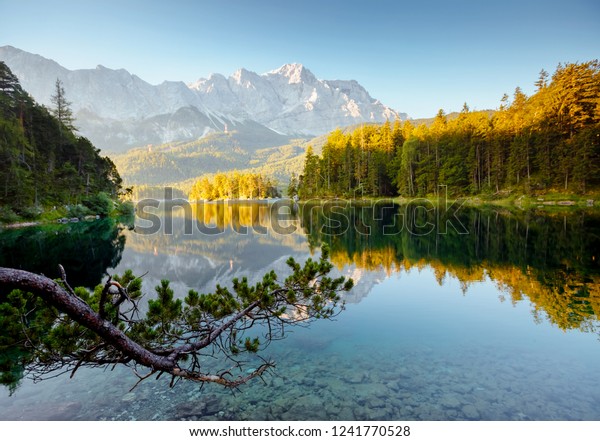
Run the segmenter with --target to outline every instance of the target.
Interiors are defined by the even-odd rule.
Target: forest
[[[276,182],[260,173],[242,172],[235,171],[228,173],[216,173],[212,179],[205,177],[198,179],[194,184],[189,194],[189,200],[242,199],[253,199],[279,196],[276,186]]]
[[[122,182],[114,163],[107,157],[100,156],[100,151],[87,139],[77,135],[71,111],[61,82],[57,80],[55,93],[52,98],[54,106],[50,109],[39,105],[22,89],[17,78],[4,63],[0,61],[0,164],[0,220],[9,222],[21,219],[32,219],[50,211],[60,211],[65,215],[76,215],[87,212],[107,214],[121,190]]]
[[[511,98],[505,94],[498,109],[494,111],[471,111],[466,103],[457,117],[449,118],[441,109],[430,124],[415,125],[410,121],[361,126],[347,135],[338,129],[330,134],[319,157],[311,148],[307,149],[303,172],[299,177],[297,190],[300,197],[402,196],[407,197],[436,195],[440,186],[447,186],[448,195],[478,195],[539,194],[550,191],[559,191],[572,194],[585,194],[598,189],[600,180],[600,63],[595,61],[559,65],[552,76],[542,69],[536,84],[536,92],[529,97],[517,86]]]

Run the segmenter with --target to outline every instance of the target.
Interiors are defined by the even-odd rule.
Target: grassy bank
[[[600,193],[593,193],[585,195],[572,194],[556,192],[548,192],[548,193],[533,195],[520,194],[496,196],[475,196],[466,198],[466,203],[470,206],[492,205],[493,206],[512,207],[522,209],[566,210],[573,209],[600,209]]]
[[[556,192],[550,192],[537,195],[515,194],[485,195],[463,196],[459,197],[453,196],[447,198],[432,194],[427,196],[410,198],[400,196],[396,197],[360,197],[356,198],[334,197],[329,198],[321,197],[298,201],[302,204],[321,204],[331,202],[335,200],[350,201],[357,203],[390,202],[402,205],[427,200],[434,204],[459,202],[465,206],[476,207],[493,206],[526,210],[533,209],[541,209],[549,211],[581,209],[600,210],[600,192],[583,195],[571,194]]]
[[[105,209],[100,209],[94,210],[93,207],[86,207],[82,205],[71,205],[46,208],[31,208],[18,212],[6,207],[0,207],[0,228],[17,228],[35,225],[57,223],[62,220],[67,219],[69,220],[74,219],[83,220],[87,218],[95,218],[96,216],[117,218],[122,217],[133,216],[134,212],[134,208],[133,203],[126,201],[112,201],[112,205]]]

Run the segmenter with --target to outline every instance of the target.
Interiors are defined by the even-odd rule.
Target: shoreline
[[[360,198],[328,197],[318,197],[298,200],[298,204],[323,204],[338,201],[364,203],[389,202],[400,205],[407,205],[416,202],[427,201],[435,206],[441,203],[452,204],[458,202],[462,205],[473,207],[484,207],[488,206],[510,208],[514,208],[526,210],[543,209],[565,209],[570,210],[593,209],[600,209],[600,202],[595,199],[567,198],[561,198],[546,200],[528,196],[523,196],[518,198],[494,199],[483,199],[476,196],[470,197],[462,197],[442,198],[432,195],[428,196],[411,198],[401,197],[366,197]]]
[[[42,224],[42,221],[29,221],[27,222],[18,222],[7,224],[1,224],[0,222],[0,229],[9,229],[22,228],[39,225]]]
[[[590,210],[595,211],[600,210],[600,195],[594,194],[587,197],[561,194],[551,195],[533,196],[521,195],[509,198],[495,199],[487,199],[476,196],[461,197],[444,199],[434,195],[422,197],[408,198],[399,196],[393,197],[371,197],[355,198],[333,197],[318,197],[298,200],[297,203],[301,205],[312,204],[326,204],[335,201],[341,201],[355,203],[372,203],[384,201],[400,205],[407,205],[416,201],[428,201],[434,205],[439,205],[440,203],[451,204],[458,202],[462,205],[475,208],[498,207],[509,209],[528,210],[543,210],[548,212]],[[56,223],[61,218],[53,219],[31,220],[27,221],[21,220],[9,223],[0,223],[0,230],[7,229],[15,229]],[[281,200],[285,198],[272,199],[222,200],[202,201],[209,204],[217,204],[225,202],[238,204],[251,202],[266,203],[276,200]]]

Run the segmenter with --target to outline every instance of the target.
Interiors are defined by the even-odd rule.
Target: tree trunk
[[[162,371],[171,372],[175,367],[175,363],[162,356],[156,355],[132,340],[110,322],[102,318],[82,300],[64,289],[54,281],[45,277],[21,270],[0,267],[0,286],[8,291],[16,289],[30,292],[42,298],[49,304],[67,315],[78,323],[94,332],[106,342],[141,364]]]

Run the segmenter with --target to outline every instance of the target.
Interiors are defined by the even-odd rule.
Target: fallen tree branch
[[[132,340],[113,324],[103,318],[78,297],[74,297],[56,282],[46,277],[37,275],[26,271],[0,267],[0,286],[10,290],[17,289],[30,292],[42,298],[49,304],[67,315],[74,321],[95,333],[106,342],[118,350],[128,355],[140,364],[169,372],[176,367],[174,361],[153,353]]]
[[[207,373],[200,360],[233,361],[235,368],[242,369],[241,353],[254,353],[265,347],[273,340],[283,338],[285,327],[305,323],[317,318],[332,318],[340,298],[337,292],[351,289],[352,281],[340,277],[333,279],[326,276],[331,268],[325,249],[319,262],[308,259],[303,268],[292,259],[287,262],[294,272],[281,285],[273,271],[265,275],[262,282],[250,287],[245,279],[233,281],[233,292],[219,286],[214,294],[189,293],[184,306],[182,300],[175,298],[168,282],[163,280],[157,289],[158,299],[148,301],[148,311],[144,317],[125,317],[119,310],[126,301],[133,305],[131,311],[138,311],[136,302],[141,293],[141,284],[130,285],[135,278],[129,270],[123,278],[110,276],[103,286],[89,296],[79,289],[75,290],[68,284],[64,268],[60,267],[61,279],[59,283],[44,276],[17,269],[0,268],[0,303],[13,289],[31,293],[61,313],[44,318],[48,331],[57,332],[53,340],[45,340],[46,332],[39,333],[36,342],[30,341],[32,353],[37,355],[37,364],[32,364],[31,371],[47,373],[72,369],[71,376],[82,366],[128,365],[135,370],[137,366],[145,366],[152,373],[140,377],[137,384],[155,373],[171,375],[173,385],[179,378],[204,383],[210,382],[234,388],[262,375],[276,364],[266,360],[255,370],[234,376],[231,368],[220,370],[221,374]],[[256,326],[261,329],[263,342],[252,333],[252,338],[244,336],[245,331]],[[117,288],[118,293],[111,293],[111,288]],[[123,285],[132,288],[131,294]],[[217,364],[213,369],[220,372]]]

